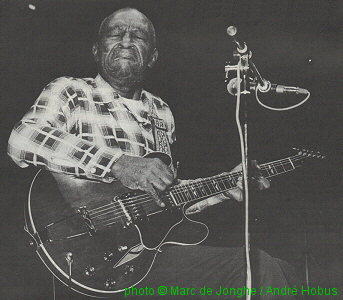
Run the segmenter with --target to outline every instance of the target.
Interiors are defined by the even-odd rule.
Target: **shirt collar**
[[[148,111],[142,110],[138,112],[135,111],[130,108],[124,100],[124,97],[121,97],[117,91],[106,81],[103,78],[100,74],[98,74],[95,79],[96,87],[102,89],[109,89],[112,91],[114,99],[113,99],[109,102],[116,100],[117,98],[136,119],[138,123],[142,123],[144,125],[150,125],[149,115]],[[151,100],[148,93],[144,90],[142,89],[141,95],[140,96],[140,100],[144,103]]]
[[[115,98],[120,98],[120,96],[118,92],[105,80],[103,78],[100,74],[98,74],[95,79],[96,86],[99,88],[105,88],[110,89],[114,92],[116,96]],[[147,93],[143,88],[140,96],[140,100],[144,101],[143,102],[149,98],[147,95]]]

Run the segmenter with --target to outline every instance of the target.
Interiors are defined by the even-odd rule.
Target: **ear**
[[[148,64],[149,67],[152,68],[156,62],[158,57],[158,52],[157,48],[155,48],[152,53],[150,62]]]
[[[92,47],[92,51],[95,62],[99,62],[98,51],[98,42],[95,42]]]

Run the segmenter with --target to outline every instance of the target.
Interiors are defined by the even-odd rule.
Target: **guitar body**
[[[192,244],[197,244],[203,241],[208,235],[208,229],[206,225],[188,219],[184,214],[184,207],[163,210],[150,199],[144,209],[144,214],[135,213],[143,206],[130,206],[132,202],[124,202],[131,191],[125,187],[118,181],[109,184],[85,179],[79,179],[69,175],[39,171],[33,181],[25,211],[26,230],[31,236],[37,245],[37,253],[48,268],[60,281],[80,293],[96,297],[110,297],[114,294],[139,283],[149,272],[158,253],[163,250],[164,245],[171,243]],[[143,193],[138,192],[136,196],[130,199],[141,199]]]
[[[127,189],[118,181],[108,183],[78,178],[68,175],[39,171],[33,180],[25,210],[25,229],[31,236],[37,247],[37,253],[50,271],[62,282],[77,292],[96,297],[110,297],[141,282],[152,268],[156,257],[168,244],[189,245],[199,244],[208,237],[209,230],[205,224],[189,219],[184,213],[185,206],[189,203],[207,198],[237,187],[237,182],[242,175],[241,171],[221,174],[187,183],[172,186],[163,193],[162,199],[166,206],[162,210],[147,194]],[[294,170],[301,165],[304,158],[325,158],[321,154],[298,149],[296,155],[259,166],[263,177],[268,178]],[[169,166],[170,157],[160,158]],[[161,153],[152,153],[153,156],[161,157]]]

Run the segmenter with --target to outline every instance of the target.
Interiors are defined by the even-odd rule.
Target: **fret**
[[[179,205],[185,202],[181,188],[182,188],[182,185],[177,185],[175,188],[174,194],[173,194],[177,200],[177,201]]]
[[[216,192],[215,187],[214,187],[211,179],[208,179],[207,182],[207,186],[210,191],[210,195],[214,194]]]
[[[229,175],[229,178],[228,179],[231,186],[231,188],[233,188],[237,186],[237,182],[234,177],[234,175]]]
[[[273,168],[271,172],[271,168],[269,164],[265,170],[264,169],[265,173],[264,175],[262,172],[261,172],[264,177],[270,177],[276,172]]]
[[[199,186],[199,188],[201,192],[202,196],[208,196],[209,195],[207,191],[206,190],[204,185],[200,185],[202,186]]]
[[[231,185],[230,181],[228,179],[228,175],[226,174],[220,178],[222,178],[222,182],[223,188],[221,189],[226,190],[231,189],[232,186]]]
[[[182,203],[187,203],[189,200],[189,193],[188,193],[186,185],[180,185],[179,188],[179,194],[181,195],[182,201],[181,203],[184,204]]]
[[[223,176],[220,176],[219,178],[218,176],[216,181],[220,190],[222,191],[227,189],[227,186],[225,184],[225,180]]]
[[[187,200],[188,200],[190,201],[195,199],[194,194],[192,193],[190,188],[186,186],[185,187],[185,193]]]
[[[211,195],[213,193],[210,188],[210,187],[207,182],[209,180],[205,180],[204,183],[204,185],[203,185],[205,192],[206,190],[206,195]]]
[[[268,167],[267,171],[268,170],[269,170],[271,174],[271,177],[273,175],[277,175],[277,171],[273,165],[274,164],[269,164]]]
[[[221,190],[219,186],[217,181],[213,179],[212,182],[214,189],[215,187],[216,192],[220,192]]]
[[[177,188],[176,191],[172,191],[174,192],[173,196],[174,194],[176,201],[177,199],[178,204],[182,204],[183,202],[182,196],[179,192],[179,190],[178,192],[179,188]]]
[[[288,159],[289,161],[292,166],[293,171],[295,168],[295,167],[291,159],[289,157]]]
[[[190,187],[191,191],[195,197],[195,198],[199,198],[199,194],[195,187],[193,185]]]
[[[185,185],[183,185],[181,190],[181,194],[185,200],[182,202],[185,203],[189,202],[190,199],[189,198],[188,189],[187,191],[187,186]]]
[[[196,189],[198,196],[199,194],[199,198],[206,196],[207,196],[207,194],[204,188],[202,183],[195,183],[194,185],[195,191]]]
[[[280,164],[274,167],[274,168],[277,172],[277,174],[280,174],[285,172],[286,171],[284,167],[283,168],[283,164]]]
[[[176,200],[176,198],[173,193],[174,192],[170,191],[169,194],[172,200],[177,207],[180,203]]]
[[[285,169],[285,171],[289,171],[294,169],[292,165],[293,164],[286,162],[288,163],[284,163],[283,165]]]

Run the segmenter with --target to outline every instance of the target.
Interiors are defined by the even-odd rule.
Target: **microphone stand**
[[[234,57],[239,60],[237,65],[229,65],[225,66],[226,77],[228,80],[228,75],[229,71],[237,71],[237,101],[236,120],[241,141],[242,166],[243,172],[243,192],[245,207],[245,241],[244,245],[245,249],[246,267],[246,287],[247,289],[246,300],[251,300],[252,284],[252,280],[250,258],[250,244],[249,221],[249,194],[251,179],[251,174],[250,170],[251,162],[249,151],[249,138],[248,134],[249,112],[251,97],[249,75],[249,71],[251,71],[262,88],[267,88],[267,81],[263,79],[251,59],[252,55],[245,43],[243,45],[236,40],[235,35],[237,31],[235,27],[232,26],[228,28],[228,34],[232,36],[233,40],[237,45],[237,53],[234,53]],[[243,124],[240,123],[240,116],[239,112],[241,106],[242,107],[243,113]]]
[[[245,244],[244,242],[246,261],[246,287],[248,290],[247,300],[251,300],[252,282],[250,259],[250,255],[249,210],[249,191],[252,177],[250,170],[251,162],[248,144],[249,144],[248,134],[249,112],[251,100],[251,90],[255,91],[257,102],[264,107],[274,111],[282,111],[292,109],[305,103],[310,96],[310,92],[305,89],[301,89],[297,87],[290,87],[279,85],[272,85],[269,81],[264,79],[260,74],[251,58],[253,53],[248,50],[246,43],[238,41],[236,34],[238,30],[233,26],[227,27],[227,33],[232,37],[232,41],[237,45],[237,51],[234,52],[234,57],[238,61],[237,65],[225,65],[226,79],[226,83],[229,79],[228,73],[231,71],[236,71],[236,78],[231,79],[227,86],[228,92],[233,95],[237,95],[236,120],[241,143],[243,178],[243,192],[245,207]],[[299,103],[285,108],[275,108],[267,106],[260,102],[257,95],[258,91],[263,92],[267,92],[271,90],[280,93],[286,93],[307,94],[307,97]],[[305,249],[304,253],[305,257],[306,281],[309,286],[309,256],[311,254],[307,246],[306,235],[305,238]],[[242,107],[243,113],[243,126],[240,122],[240,107]],[[249,71],[253,77],[249,79]]]

